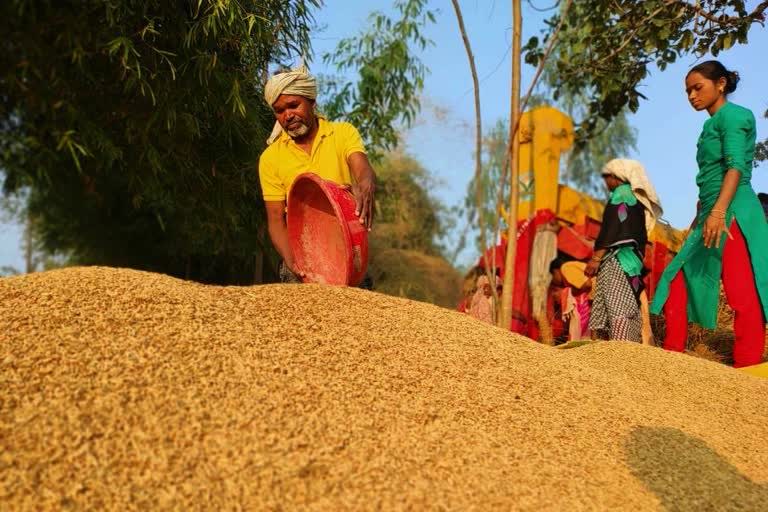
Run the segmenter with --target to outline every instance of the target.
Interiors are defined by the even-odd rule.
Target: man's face
[[[314,101],[302,96],[294,95],[280,95],[272,106],[274,112],[278,122],[288,135],[294,139],[302,137],[308,133],[315,122],[314,105]]]

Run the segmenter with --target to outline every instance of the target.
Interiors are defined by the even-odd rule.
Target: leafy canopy
[[[339,73],[357,70],[354,80],[347,80],[341,77],[325,77],[323,85],[329,98],[323,105],[323,111],[331,119],[344,118],[356,126],[367,143],[374,159],[378,159],[384,151],[394,150],[399,142],[398,130],[402,121],[406,127],[413,122],[420,108],[419,96],[428,70],[413,50],[423,50],[433,43],[422,34],[426,26],[435,22],[435,12],[427,9],[428,0],[395,0],[395,7],[399,14],[399,19],[394,19],[380,12],[373,12],[369,18],[369,26],[354,37],[343,39],[333,52],[324,54],[323,59],[327,64],[334,65]]]
[[[6,195],[29,190],[29,211],[38,221],[40,239],[49,252],[72,251],[76,262],[133,266],[206,281],[251,282],[259,265],[255,261],[268,246],[255,166],[274,118],[260,97],[269,64],[286,61],[299,54],[311,55],[309,39],[313,11],[322,0],[195,0],[179,2],[148,2],[141,0],[8,0],[0,4],[0,27],[4,36],[0,52],[0,159]]]
[[[573,3],[566,13],[555,58],[554,89],[556,97],[566,91],[585,93],[591,98],[585,116],[578,126],[579,137],[582,141],[592,135],[599,127],[599,118],[610,120],[627,107],[634,112],[639,108],[639,100],[644,97],[637,87],[647,75],[650,66],[655,64],[661,70],[685,53],[691,52],[702,55],[708,53],[715,55],[737,43],[747,44],[749,30],[756,24],[764,25],[768,1],[762,1],[749,12],[743,0],[699,0],[692,2],[681,0],[645,0],[641,2],[633,0],[580,0]],[[548,21],[549,29],[543,41],[532,37],[525,47],[527,62],[535,65],[543,55],[545,45],[560,20],[559,12]]]

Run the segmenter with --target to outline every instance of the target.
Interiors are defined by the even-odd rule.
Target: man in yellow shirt
[[[265,85],[265,99],[275,113],[276,125],[259,160],[259,175],[267,212],[268,230],[273,244],[283,259],[280,271],[281,280],[288,282],[297,282],[302,269],[297,268],[289,245],[285,212],[287,195],[296,177],[304,172],[313,172],[323,178],[343,186],[350,186],[356,201],[356,212],[361,222],[370,230],[372,223],[375,183],[375,174],[367,158],[361,137],[356,129],[349,123],[328,121],[316,114],[315,103],[317,92],[315,80],[302,65],[300,69],[274,75]]]

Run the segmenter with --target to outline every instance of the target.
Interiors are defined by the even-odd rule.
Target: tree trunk
[[[263,276],[264,264],[264,254],[260,248],[255,251],[254,256],[254,263],[253,284],[262,284],[264,280]]]
[[[519,136],[518,136],[520,112],[521,49],[521,33],[522,23],[521,0],[512,0],[513,18],[512,75],[510,126],[509,134],[510,138],[510,199],[504,281],[502,295],[502,305],[499,326],[505,329],[510,329],[512,317],[512,300],[515,283],[514,275],[517,244],[517,227],[519,188]]]
[[[30,273],[35,272],[36,263],[34,260],[34,254],[33,247],[34,243],[33,236],[32,215],[27,210],[26,215],[26,220],[24,232],[24,242],[25,264],[25,272]]]

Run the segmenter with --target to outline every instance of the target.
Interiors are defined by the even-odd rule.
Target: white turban
[[[606,164],[602,170],[602,174],[609,174],[629,184],[638,200],[645,208],[646,228],[649,234],[653,229],[658,218],[662,215],[663,211],[660,201],[654,188],[647,176],[644,168],[641,163],[635,160],[627,159],[613,159]]]
[[[266,83],[264,91],[264,98],[271,108],[280,95],[296,95],[305,97],[309,99],[315,100],[317,96],[317,88],[315,78],[309,74],[305,65],[301,65],[299,68],[272,76]],[[276,122],[270,137],[266,140],[268,145],[274,142],[280,135],[282,131],[282,127]]]

